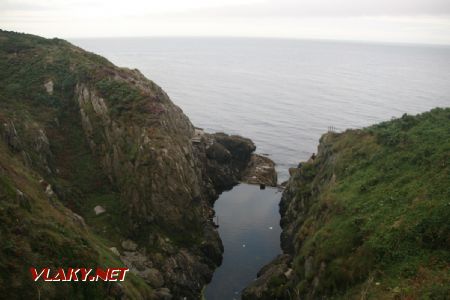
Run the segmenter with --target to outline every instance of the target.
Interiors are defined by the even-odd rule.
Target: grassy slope
[[[42,186],[39,182],[40,176],[23,165],[21,161],[10,152],[4,145],[0,143],[0,234],[2,242],[0,248],[0,289],[4,298],[15,299],[19,294],[23,298],[36,298],[38,294],[46,298],[95,299],[104,299],[108,297],[108,285],[103,283],[90,284],[46,283],[41,282],[37,284],[32,283],[28,268],[33,266],[39,268],[48,267],[52,268],[82,266],[89,267],[124,266],[112,253],[103,242],[88,229],[74,221],[72,213],[64,208],[56,197],[50,198],[45,194]],[[138,297],[146,294],[150,295],[151,291],[142,280],[130,274],[130,279],[124,283],[126,293],[132,297]],[[18,196],[18,190],[24,194],[23,199]]]
[[[116,212],[120,213],[120,207],[116,207],[118,202],[115,190],[109,183],[99,163],[91,153],[82,128],[78,108],[73,105],[74,89],[76,82],[80,80],[88,80],[95,84],[101,76],[102,68],[112,67],[112,64],[100,56],[82,51],[62,40],[56,39],[50,40],[34,36],[9,32],[0,32],[0,121],[13,119],[17,130],[22,136],[22,146],[29,155],[34,163],[33,168],[41,173],[45,173],[33,148],[33,140],[36,133],[28,128],[23,128],[32,124],[40,128],[45,128],[51,143],[51,150],[54,155],[50,163],[54,166],[58,166],[59,175],[46,178],[56,188],[66,195],[62,200],[69,208],[91,220],[95,228],[106,226],[93,217],[92,206],[99,204],[107,208],[111,213]],[[48,94],[43,87],[43,83],[50,79],[55,82],[53,95]],[[108,228],[108,235],[113,236],[118,234]],[[59,120],[56,127],[55,120]]]
[[[328,295],[334,298],[375,299],[401,298],[406,299],[449,299],[450,290],[450,108],[434,110],[414,117],[406,115],[399,119],[383,123],[361,130],[349,130],[341,134],[326,134],[321,141],[321,153],[315,161],[304,165],[303,170],[294,180],[301,184],[294,201],[310,199],[310,205],[306,212],[306,218],[296,232],[297,246],[293,267],[299,277],[285,286],[280,282],[274,284],[280,296],[287,285],[293,292],[305,295],[311,292],[313,277],[318,276],[320,280],[315,290],[315,295]],[[305,278],[305,259],[312,256],[315,272],[310,273],[309,278]],[[319,271],[322,261],[326,267]]]
[[[21,150],[13,151],[0,140],[0,237],[2,241],[0,247],[0,290],[3,296],[12,299],[19,294],[25,298],[36,298],[38,294],[46,298],[79,298],[100,299],[107,298],[110,287],[104,283],[82,285],[78,284],[44,284],[39,288],[30,281],[29,266],[42,267],[100,267],[124,266],[108,248],[119,244],[121,226],[112,226],[120,223],[121,213],[117,193],[105,176],[98,161],[92,156],[81,127],[79,112],[73,104],[75,83],[81,80],[95,84],[101,81],[103,73],[113,65],[102,57],[82,51],[66,42],[58,39],[51,40],[29,35],[0,31],[0,124],[13,120],[19,135]],[[48,174],[44,169],[35,144],[38,128],[46,128],[54,156],[50,162],[51,166],[58,166],[58,176]],[[125,293],[132,297],[150,297],[151,289],[140,279],[129,273],[130,279],[124,283]],[[39,181],[43,173],[63,197],[49,199]],[[84,216],[89,228],[81,228],[73,223],[71,214],[64,206]],[[96,217],[91,208],[98,204],[103,205],[110,212]],[[43,83],[50,79],[55,82],[53,95],[46,93]],[[22,150],[30,156],[31,166],[25,166],[22,157]],[[23,192],[26,198],[25,204],[18,200],[17,189]],[[99,236],[108,236],[108,241]],[[128,92],[121,87],[122,94]]]

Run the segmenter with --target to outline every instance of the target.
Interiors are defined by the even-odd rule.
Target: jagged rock
[[[283,280],[288,277],[285,274],[293,271],[289,267],[290,262],[292,258],[290,255],[282,254],[276,258],[269,264],[265,266],[257,273],[258,278],[245,288],[242,293],[242,300],[261,299],[271,299],[271,295],[269,289],[269,283],[272,279],[276,279],[278,281]]]
[[[46,190],[45,188],[45,193],[50,197],[54,195],[54,193],[52,189],[51,185],[47,185]]]
[[[293,275],[294,270],[291,268],[289,268],[284,274],[284,276],[288,279],[290,279]]]
[[[277,184],[277,174],[275,169],[275,165],[273,161],[267,157],[257,154],[253,154],[247,168],[243,174],[242,179],[243,182],[251,184],[260,184],[275,187]]]
[[[121,244],[123,249],[130,251],[135,251],[137,248],[137,244],[131,240],[127,239],[129,240],[123,240]]]
[[[147,268],[154,267],[152,263],[146,255],[140,252],[136,251],[124,251],[120,258],[129,269],[130,267],[130,271],[136,274],[140,274],[141,272],[146,270]]]
[[[20,139],[19,139],[17,131],[13,122],[9,121],[10,122],[5,122],[3,125],[3,130],[2,132],[3,138],[7,144],[12,150],[17,152],[21,150]]]
[[[87,226],[85,222],[84,218],[77,214],[73,212],[71,212],[72,214],[73,219],[75,222],[76,223],[81,227],[85,229],[87,228]]]
[[[19,201],[24,198],[24,193],[18,189],[16,189],[17,198]]]
[[[47,153],[50,152],[49,145],[49,141],[47,136],[46,135],[46,134],[42,128],[39,128],[37,132],[37,134],[35,142],[36,151],[40,153],[43,152]]]
[[[108,109],[105,103],[105,100],[102,98],[95,96],[93,96],[92,99],[92,105],[95,112],[99,115],[106,115],[108,111]]]
[[[224,133],[215,133],[214,136],[215,141],[221,144],[232,154],[233,158],[240,161],[247,162],[250,158],[251,154],[255,151],[256,147],[250,139],[235,135],[228,135]]]
[[[116,247],[110,247],[109,250],[110,248],[111,252],[113,252],[115,255],[120,256],[120,253]]]
[[[221,163],[225,163],[229,162],[232,156],[231,155],[230,151],[229,151],[221,144],[217,142],[215,142],[210,146],[208,147],[206,153],[209,159],[217,160],[217,161]]]
[[[220,241],[214,240],[218,238],[217,237],[211,233],[209,231],[205,236],[205,240],[201,243],[200,248],[202,252],[214,262],[219,266],[222,262],[222,256],[221,254],[224,250],[222,242],[219,240]]]
[[[106,209],[99,205],[98,205],[94,207],[94,211],[96,215],[99,215],[106,212]]]
[[[46,82],[45,81],[44,86],[48,94],[52,95],[53,93],[53,91],[54,85],[52,80],[50,80]]]
[[[156,269],[152,268],[142,271],[140,274],[151,286],[155,288],[159,288],[163,286],[164,285],[164,281],[163,277],[160,272]]]
[[[209,179],[213,184],[216,190],[225,190],[240,182],[244,174],[251,164],[252,153],[256,148],[251,140],[236,135],[232,136],[222,133],[209,134],[204,133],[201,141],[195,145],[198,154],[206,164],[205,168]]]
[[[21,207],[29,211],[31,210],[31,204],[28,196],[23,193],[23,192],[18,189],[16,189],[17,201],[20,207]]]

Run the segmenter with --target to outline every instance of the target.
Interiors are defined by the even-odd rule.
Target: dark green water
[[[222,194],[215,204],[215,209],[219,224],[219,232],[225,248],[222,265],[216,270],[212,281],[205,290],[205,296],[207,300],[219,300],[240,299],[240,291],[256,278],[256,274],[262,266],[269,262],[281,252],[279,239],[281,230],[279,226],[280,215],[277,209],[281,194],[277,189],[269,188],[260,191],[259,186],[240,184],[231,190]]]

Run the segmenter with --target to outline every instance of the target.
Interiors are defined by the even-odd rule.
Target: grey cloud
[[[37,0],[35,3],[25,2],[21,2],[9,0],[1,0],[0,3],[0,11],[4,13],[6,12],[17,11],[41,11],[46,10],[50,8],[50,6],[41,3],[37,3]]]
[[[207,9],[188,12],[184,14],[224,17],[321,17],[376,16],[402,16],[425,15],[450,15],[450,0],[299,0],[295,1],[291,0],[270,0],[263,2],[244,5],[226,6],[214,9]]]

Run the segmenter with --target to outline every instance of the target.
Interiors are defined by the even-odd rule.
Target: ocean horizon
[[[150,38],[92,38],[71,40],[75,45],[104,56],[121,67],[136,68],[166,91],[174,103],[181,107],[195,125],[209,132],[222,131],[251,138],[257,146],[257,152],[269,155],[276,163],[280,181],[288,179],[288,169],[307,159],[315,152],[320,136],[331,127],[338,131],[363,127],[403,115],[404,113],[417,114],[438,106],[443,107],[450,105],[450,86],[447,81],[450,76],[450,47],[440,45],[349,42],[345,41],[257,38],[185,37],[185,38],[154,37]]]

